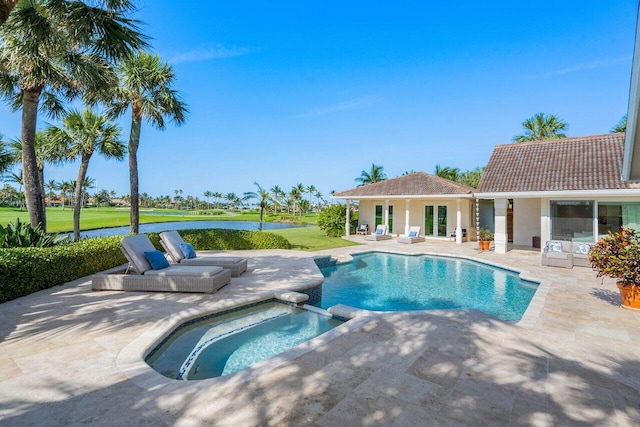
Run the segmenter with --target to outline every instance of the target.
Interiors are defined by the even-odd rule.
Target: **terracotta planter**
[[[488,241],[481,241],[483,240],[479,241],[479,247],[480,251],[489,251],[490,246],[491,242],[487,240]]]
[[[635,285],[624,282],[618,282],[617,285],[620,293],[621,303],[623,308],[631,309],[640,311],[640,286]]]

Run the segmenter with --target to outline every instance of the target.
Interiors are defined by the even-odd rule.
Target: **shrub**
[[[610,233],[599,240],[597,244],[592,247],[589,253],[589,259],[594,269],[596,269],[598,277],[610,277],[622,282],[634,285],[640,288],[640,233],[628,227],[622,227],[620,231],[615,233]]]
[[[346,206],[341,204],[334,204],[322,209],[319,213],[317,223],[320,229],[324,231],[328,236],[335,237],[340,237],[345,235],[346,211]],[[350,226],[353,230],[357,226],[358,220],[357,214],[352,214],[350,218]]]
[[[231,250],[254,249],[290,249],[291,245],[285,237],[276,234],[257,231],[234,230],[222,229],[191,229],[189,230],[180,230],[179,233],[184,240],[192,244],[196,250]]]
[[[68,242],[68,237],[58,238],[58,235],[52,235],[45,233],[39,224],[35,229],[28,223],[22,223],[18,217],[16,221],[9,223],[6,227],[0,226],[0,248],[38,247],[48,247]]]
[[[0,303],[55,286],[124,264],[126,260],[120,249],[121,236],[86,239],[65,245],[43,248],[36,247],[4,249],[0,248]],[[267,249],[289,249],[291,245],[287,239],[280,235],[255,231],[249,231],[218,229],[207,229],[203,230],[183,230],[179,232],[185,241],[192,243],[197,250]],[[158,233],[148,233],[148,237],[157,249],[162,250]]]

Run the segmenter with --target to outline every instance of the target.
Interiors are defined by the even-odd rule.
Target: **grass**
[[[340,238],[328,237],[316,226],[267,231],[282,235],[290,241],[293,249],[308,251],[315,251],[355,245],[356,244]],[[184,211],[168,209],[154,209],[155,214],[145,214],[145,210],[141,209],[140,224],[175,221],[181,221],[216,220],[259,221],[259,212],[252,212],[246,211],[238,214],[210,215],[192,215]],[[85,230],[129,225],[129,213],[128,209],[110,207],[101,207],[97,208],[84,208],[81,213],[81,229]],[[47,208],[47,231],[51,233],[69,232],[73,230],[73,210],[69,208],[62,209],[58,207]],[[29,222],[28,213],[24,210],[4,207],[0,207],[0,224],[5,225],[19,217],[22,222]],[[265,215],[264,221],[279,221],[292,222],[306,224],[316,224],[317,214],[311,213],[300,216],[290,217],[279,215]],[[170,214],[173,212],[185,213],[185,215]],[[168,213],[160,216],[159,212]]]
[[[294,249],[306,251],[316,251],[335,248],[357,245],[357,244],[338,237],[329,237],[316,226],[309,227],[293,228],[288,229],[272,230],[267,232],[279,234],[288,239]]]

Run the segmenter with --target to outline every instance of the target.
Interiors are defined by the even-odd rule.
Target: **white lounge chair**
[[[397,240],[400,243],[405,243],[409,244],[421,242],[425,242],[425,237],[420,236],[420,226],[411,226],[409,229],[409,234],[405,235],[399,236]]]
[[[146,235],[136,235],[123,238],[121,244],[121,249],[130,264],[129,270],[135,270],[135,274],[96,274],[92,280],[92,290],[101,290],[146,291],[179,292],[190,292],[213,293],[229,283],[231,276],[231,271],[215,266],[188,266],[172,265],[165,268],[154,270],[144,253],[158,252]]]
[[[160,233],[160,242],[162,246],[176,264],[191,266],[218,266],[232,271],[232,277],[238,277],[247,270],[247,258],[221,256],[210,254],[197,254],[192,258],[187,258],[181,246],[186,243],[177,231],[168,231]]]
[[[392,237],[391,235],[387,234],[387,226],[382,224],[381,224],[376,227],[376,228],[375,232],[371,234],[365,236],[364,239],[370,241],[377,241],[391,239]]]

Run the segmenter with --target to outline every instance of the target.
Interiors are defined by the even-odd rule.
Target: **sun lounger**
[[[411,226],[409,230],[409,235],[403,235],[398,237],[397,242],[411,244],[425,241],[424,237],[420,236],[420,226]]]
[[[154,269],[144,253],[158,252],[146,235],[136,235],[122,238],[121,249],[130,264],[129,270],[134,270],[134,274],[96,274],[92,280],[92,290],[101,290],[146,291],[175,292],[190,292],[213,293],[229,283],[231,275],[231,271],[215,266],[188,266],[174,265],[159,269]]]
[[[371,234],[365,236],[364,239],[368,241],[377,241],[391,239],[392,237],[391,235],[387,234],[387,226],[382,224],[381,224],[376,227],[376,228],[375,232]]]
[[[168,231],[160,233],[160,242],[162,246],[176,264],[187,266],[217,266],[231,270],[232,277],[238,277],[247,270],[247,258],[232,257],[204,254],[192,254],[196,257],[188,258],[186,257],[181,245],[186,243],[177,231]]]

